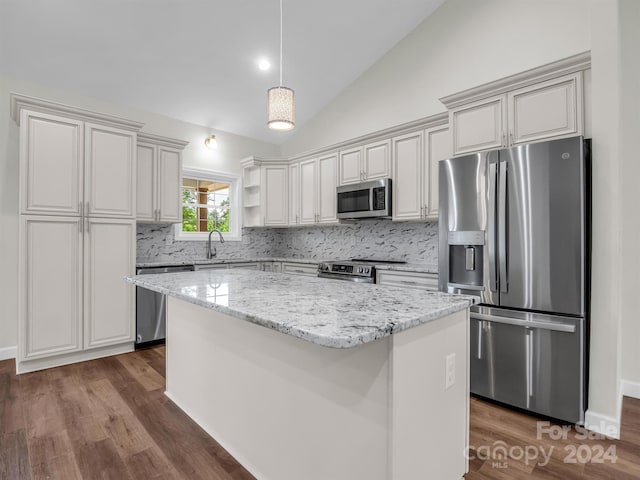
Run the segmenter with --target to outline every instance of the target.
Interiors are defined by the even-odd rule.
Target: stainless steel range
[[[355,258],[350,260],[323,262],[318,265],[318,277],[350,281],[353,282],[366,283],[375,284],[375,265],[386,264],[402,264],[407,262],[394,260],[365,259]]]

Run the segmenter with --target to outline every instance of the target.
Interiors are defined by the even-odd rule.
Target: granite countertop
[[[239,263],[266,262],[289,262],[296,263],[313,264],[317,265],[321,261],[307,258],[285,258],[263,257],[256,258],[252,257],[245,257],[247,258],[205,259],[190,260],[186,259],[178,260],[170,258],[149,260],[143,259],[136,261],[136,267],[139,268],[165,266],[196,265],[226,264]]]
[[[126,278],[131,283],[152,290],[323,346],[338,348],[350,348],[376,340],[467,308],[473,304],[473,297],[410,289],[284,274],[236,269],[224,269],[166,274],[152,274]]]

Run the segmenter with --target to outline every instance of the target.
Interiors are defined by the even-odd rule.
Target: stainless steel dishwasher
[[[136,338],[135,347],[140,348],[156,344],[164,343],[166,334],[166,295],[146,289],[142,287],[136,287]],[[139,275],[150,274],[159,274],[194,271],[194,265],[182,265],[180,266],[165,266],[138,268],[136,273]]]

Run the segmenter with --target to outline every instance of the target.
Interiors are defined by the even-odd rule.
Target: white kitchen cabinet
[[[84,292],[84,348],[89,349],[128,342],[133,342],[135,338],[135,287],[123,281],[123,277],[135,274],[134,268],[136,255],[135,238],[136,229],[135,220],[127,220],[103,218],[88,218],[85,223],[84,244],[84,269],[85,273]]]
[[[87,215],[115,218],[135,218],[136,136],[135,132],[86,122],[85,127],[85,211]]]
[[[450,112],[454,155],[460,155],[485,150],[501,148],[506,145],[506,130],[507,108],[505,95],[478,101],[455,109]]]
[[[262,262],[261,267],[262,270],[266,272],[279,273],[281,273],[282,269],[282,263],[280,262],[275,261],[273,262]]]
[[[336,188],[338,159],[336,154],[330,154],[316,159],[312,159],[299,162],[300,178],[299,207],[299,219],[298,224],[328,224],[337,223]]]
[[[317,223],[317,213],[316,206],[317,188],[316,186],[318,181],[317,168],[318,164],[317,159],[313,159],[300,162],[300,224],[313,224]]]
[[[194,270],[197,271],[203,270],[222,269],[228,269],[229,265],[226,263],[217,263],[213,264],[201,264],[195,265]]]
[[[434,273],[429,273],[387,270],[376,270],[376,283],[380,285],[395,286],[433,291],[438,291],[438,275]]]
[[[259,262],[250,262],[248,263],[231,263],[229,266],[230,269],[240,269],[257,270],[261,270],[261,266]]]
[[[450,110],[450,123],[452,127],[453,155],[460,155],[491,149],[584,134],[583,72],[576,72],[513,89],[501,94],[457,106]]]
[[[287,178],[288,165],[269,165],[262,167],[263,184],[262,199],[264,218],[263,222],[264,226],[284,226],[288,225]]]
[[[20,146],[20,212],[24,214],[81,215],[84,209],[83,186],[84,154],[83,150],[84,138],[84,122],[78,120],[50,114],[22,110],[21,115]]]
[[[124,282],[123,277],[134,273],[135,264],[136,166],[136,135],[142,124],[128,120],[57,104],[34,98],[11,94],[12,118],[20,125],[20,195],[19,342],[17,371],[21,373],[132,350],[134,337],[134,288]]]
[[[83,323],[82,301],[83,289],[83,265],[82,234],[83,220],[79,217],[69,217],[22,215],[20,219],[20,242],[22,246],[20,254],[19,302],[20,336],[19,361],[39,358],[81,351],[83,347],[82,327]]]
[[[317,271],[318,267],[317,264],[311,264],[292,262],[282,262],[282,273],[292,274],[317,277]]]
[[[392,139],[393,151],[393,166],[392,203],[393,209],[392,216],[393,220],[409,220],[420,219],[423,213],[422,190],[423,179],[422,172],[424,159],[423,146],[424,138],[423,131],[398,136]]]
[[[390,176],[391,166],[390,154],[391,144],[389,140],[383,140],[359,147],[353,148],[346,150],[340,151],[338,171],[339,171],[339,185],[343,185],[381,178],[385,178]]]
[[[510,109],[510,113],[508,117],[509,131],[509,144],[514,145],[555,138],[578,135],[583,133],[583,124],[582,77],[580,73],[556,79],[551,80],[515,90],[507,94],[507,103]]]
[[[275,227],[288,226],[290,215],[288,206],[289,202],[289,186],[288,175],[289,165],[270,161],[261,160],[254,157],[250,157],[241,161],[243,168],[243,224],[247,227],[255,227],[270,226]]]
[[[81,121],[72,118],[26,110],[21,110],[21,169],[21,214],[84,215],[129,218],[135,217],[135,155],[136,135],[133,131]]]
[[[29,360],[55,356],[134,341],[135,319],[134,287],[123,281],[123,277],[133,275],[135,262],[135,221],[124,219],[23,215],[21,219],[21,236],[23,247],[20,258],[21,286],[20,306],[21,328],[20,360]]]
[[[392,139],[393,174],[393,220],[408,220],[435,219],[438,215],[438,162],[451,156],[450,152],[449,129],[447,125],[438,125],[425,130],[396,137]]]
[[[450,137],[450,130],[447,124],[426,129],[424,133],[425,149],[424,147],[425,157],[423,175],[423,199],[424,205],[423,214],[425,218],[437,219],[439,214],[439,162],[452,156]]]
[[[299,163],[294,163],[289,166],[288,178],[289,184],[288,195],[289,193],[289,225],[296,225],[300,223],[300,213],[301,207],[300,203],[301,197],[301,184],[300,167]]]
[[[136,219],[141,222],[172,223],[180,223],[182,219],[182,201],[181,197],[182,183],[182,149],[189,143],[178,140],[146,134],[138,133],[138,140],[137,149],[136,204],[137,208]]]

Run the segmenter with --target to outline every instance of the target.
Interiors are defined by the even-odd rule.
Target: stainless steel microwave
[[[390,178],[384,178],[355,184],[345,185],[337,187],[337,217],[340,219],[349,219],[382,217],[391,217],[391,194],[392,182]]]

